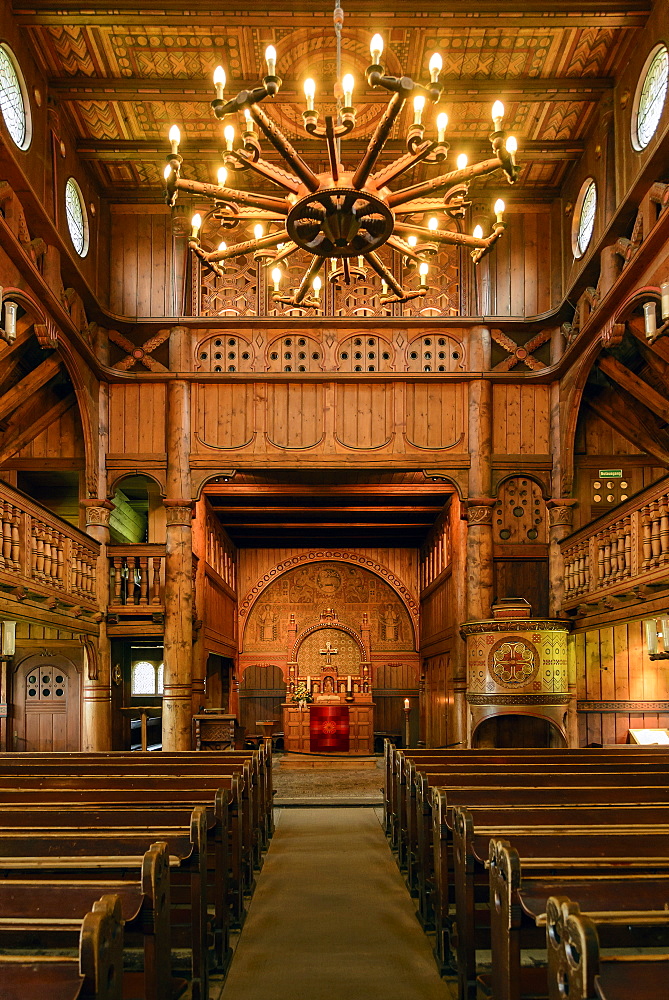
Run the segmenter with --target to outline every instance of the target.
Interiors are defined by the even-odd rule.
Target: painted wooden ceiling
[[[164,0],[150,10],[136,0],[90,1],[83,8],[60,0],[14,0],[15,15],[31,39],[36,56],[50,80],[50,90],[74,132],[80,154],[89,161],[105,192],[118,194],[161,186],[168,128],[176,122],[183,132],[184,175],[211,181],[221,161],[222,129],[210,111],[213,67],[223,63],[228,76],[227,96],[257,83],[265,73],[264,50],[270,42],[277,48],[277,72],[285,81],[279,97],[265,106],[316,169],[326,164],[325,147],[302,132],[303,80],[310,75],[317,81],[317,107],[322,114],[334,109],[335,37],[332,22],[333,0],[312,3],[276,0],[271,7],[249,0],[243,10],[221,12],[221,5],[202,0],[192,12],[173,0]],[[497,96],[506,104],[505,127],[518,137],[522,167],[520,185],[536,194],[554,194],[596,123],[599,102],[610,98],[611,87],[649,13],[652,0],[480,0],[475,4],[453,0],[443,9],[428,0],[405,0],[394,10],[369,0],[344,0],[343,69],[356,77],[357,128],[343,144],[343,160],[350,167],[356,163],[384,109],[386,94],[370,90],[364,78],[371,34],[379,30],[385,38],[384,62],[388,72],[427,81],[429,56],[436,50],[442,55],[444,92],[439,109],[449,112],[448,136],[454,156],[463,151],[478,159],[489,151],[490,107]],[[412,112],[408,104],[384,155],[387,161],[402,151]]]

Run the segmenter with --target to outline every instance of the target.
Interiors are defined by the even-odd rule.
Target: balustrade
[[[165,546],[154,544],[108,546],[111,579],[110,586],[110,607],[161,607],[164,603],[165,561]]]
[[[562,544],[565,580],[565,604],[611,590],[621,592],[644,583],[669,583],[669,480],[664,479],[621,505],[614,511],[566,538]]]
[[[69,600],[73,606],[85,603],[95,607],[95,576],[99,547],[98,543],[3,482],[0,486],[0,576],[3,582],[22,587],[29,597],[59,596],[66,606]]]

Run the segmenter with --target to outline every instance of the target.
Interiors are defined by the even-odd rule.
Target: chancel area
[[[253,0],[234,12],[211,3],[12,0],[0,9],[0,972],[7,1000],[32,1000],[57,987],[59,1000],[237,1000],[360,997],[388,1000],[656,1000],[668,983],[669,586],[669,10],[664,0],[405,1],[393,9],[365,0]]]

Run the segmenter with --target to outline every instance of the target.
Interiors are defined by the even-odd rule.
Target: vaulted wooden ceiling
[[[332,89],[335,77],[335,38],[332,22],[333,0],[276,0],[271,4],[248,0],[243,9],[222,13],[220,2],[201,0],[189,10],[177,0],[164,0],[150,10],[136,0],[92,0],[81,6],[59,0],[14,0],[14,13],[32,40],[34,52],[50,80],[50,92],[71,124],[80,154],[90,163],[104,191],[114,196],[161,188],[169,125],[176,122],[183,131],[184,174],[202,180],[214,180],[222,144],[221,125],[211,116],[212,71],[219,62],[227,69],[229,95],[257,83],[265,72],[263,53],[269,42],[277,46],[277,71],[285,82],[270,111],[316,169],[325,162],[325,147],[302,133],[303,81],[310,74],[318,82],[317,107],[323,114],[333,109]],[[344,0],[343,69],[355,74],[358,123],[351,137],[343,142],[343,159],[355,162],[382,113],[387,95],[369,89],[364,79],[371,33],[381,31],[385,38],[384,62],[389,72],[426,80],[430,53],[440,51],[444,64],[442,105],[451,118],[448,137],[454,154],[464,151],[479,157],[489,149],[490,105],[497,96],[506,103],[505,126],[520,139],[521,187],[544,197],[555,192],[594,126],[598,103],[606,98],[650,11],[652,0],[483,0],[452,0],[445,6],[425,0],[408,0],[382,8],[373,0]],[[402,150],[412,111],[408,105],[388,145],[386,161]]]
[[[331,547],[344,546],[419,547],[453,492],[453,486],[447,482],[426,477],[422,471],[406,472],[324,469],[320,470],[282,470],[275,472],[238,472],[232,475],[218,477],[206,486],[204,492],[232,540],[239,547]]]

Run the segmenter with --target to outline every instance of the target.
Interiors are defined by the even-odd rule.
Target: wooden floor
[[[428,941],[415,918],[415,909],[386,842],[381,825],[381,811],[376,808],[294,808],[277,810],[277,826],[220,1000],[376,1000],[452,1000],[456,996],[455,985],[439,978]]]

